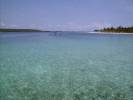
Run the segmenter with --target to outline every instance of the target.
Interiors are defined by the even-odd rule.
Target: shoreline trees
[[[129,33],[133,33],[133,26],[129,27],[124,27],[120,26],[118,27],[109,27],[98,30],[94,30],[97,32],[116,32],[121,33],[122,32]]]

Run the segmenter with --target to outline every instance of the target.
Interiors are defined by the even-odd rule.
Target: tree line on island
[[[127,33],[133,33],[133,26],[129,27],[124,27],[120,26],[118,27],[109,27],[97,30],[94,31],[99,32],[115,32],[122,33],[120,32]]]
[[[48,32],[50,31],[46,31],[37,29],[17,29],[5,28],[0,28],[0,32]]]
[[[93,30],[96,32],[111,32],[124,33],[133,33],[133,26],[129,27],[124,27],[121,26],[117,27],[109,27],[101,29],[99,29]],[[0,32],[50,32],[52,31],[47,31],[35,29],[18,29],[4,28],[0,28]]]

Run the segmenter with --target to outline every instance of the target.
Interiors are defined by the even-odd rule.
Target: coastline
[[[34,29],[17,29],[5,28],[0,28],[0,32],[44,32],[42,30]]]
[[[116,35],[114,34],[119,35],[133,35],[133,33],[129,33],[121,32],[94,32],[96,31],[90,33],[102,34],[113,34]]]

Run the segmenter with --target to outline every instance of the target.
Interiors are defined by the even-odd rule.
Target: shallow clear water
[[[0,96],[1,100],[133,100],[133,35],[107,35],[89,34],[81,32],[61,32],[53,33],[55,32],[29,33],[19,33],[16,32],[12,33],[0,33]]]

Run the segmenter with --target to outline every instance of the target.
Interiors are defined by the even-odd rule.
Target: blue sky
[[[132,26],[133,24],[133,0],[0,0],[0,27],[15,28],[33,28],[47,30],[63,30],[72,31],[70,30],[77,31],[86,31],[104,27],[113,26],[120,26],[118,25],[127,26]]]

